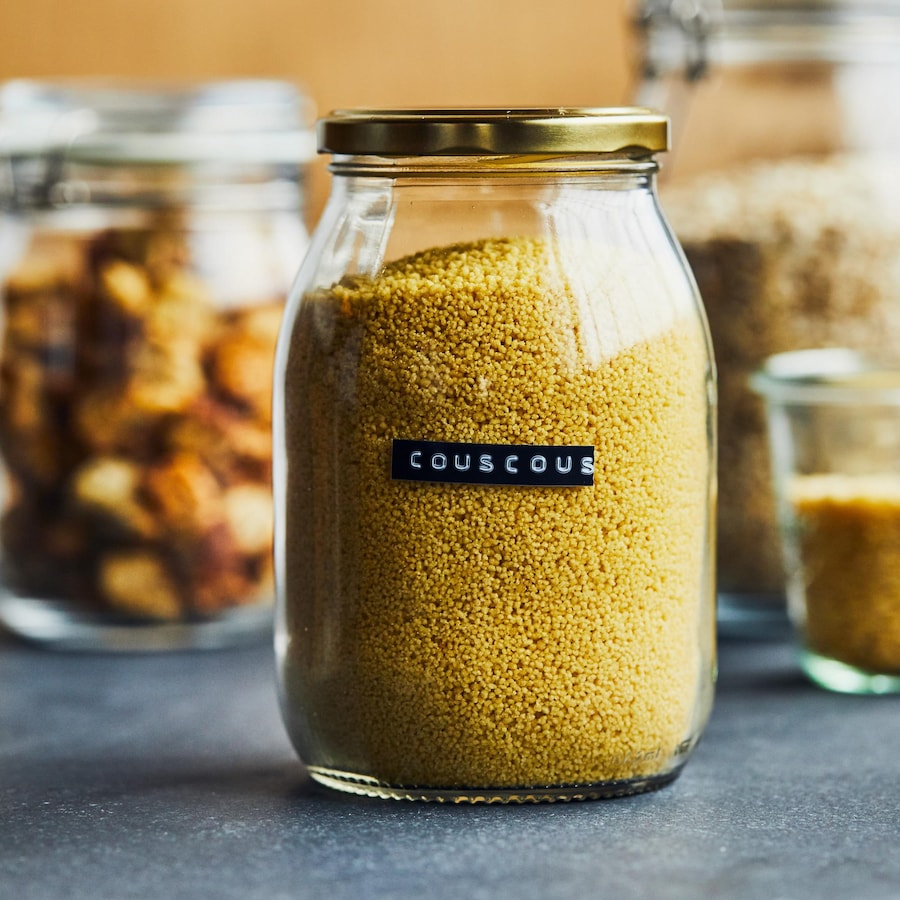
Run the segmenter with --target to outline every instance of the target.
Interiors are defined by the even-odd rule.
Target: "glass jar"
[[[767,410],[773,465],[773,479],[785,552],[789,614],[797,632],[800,667],[818,686],[843,693],[900,694],[900,402],[900,370],[879,368],[857,353],[840,347],[790,352],[773,356],[753,377],[750,385],[762,396]]]
[[[3,323],[0,351],[0,446],[4,469],[0,622],[20,636],[61,648],[145,649],[224,645],[271,636],[272,609],[271,384],[275,342],[287,289],[309,242],[302,211],[303,166],[314,147],[308,101],[295,87],[277,82],[230,82],[174,87],[77,82],[56,84],[24,81],[7,83],[0,92],[0,301]]]
[[[673,152],[659,189],[668,215],[692,266],[709,319],[719,370],[718,572],[720,626],[738,635],[766,634],[785,627],[785,573],[780,549],[763,404],[749,389],[749,377],[771,354],[841,345],[890,362],[900,355],[900,160],[896,149],[900,141],[900,19],[890,5],[869,0],[692,0],[647,0],[642,4],[643,78],[638,100],[657,104],[674,118]]]
[[[711,545],[714,376],[703,313],[682,256],[657,207],[654,154],[667,146],[667,119],[644,110],[346,111],[320,121],[320,150],[333,153],[333,189],[290,297],[276,359],[274,431],[276,515],[277,652],[284,718],[291,738],[314,779],[337,789],[383,797],[452,801],[523,801],[604,797],[651,790],[676,778],[710,714],[714,664]]]

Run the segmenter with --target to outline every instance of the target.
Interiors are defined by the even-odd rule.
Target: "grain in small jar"
[[[900,369],[888,367],[847,348],[830,348],[774,354],[752,377],[766,409],[773,467],[773,489],[778,500],[780,531],[787,578],[788,607],[796,632],[800,667],[820,687],[844,693],[875,694],[900,693]]]
[[[797,535],[797,558],[803,563],[805,606],[802,621],[809,649],[825,658],[876,676],[881,673],[886,681],[900,678],[900,477],[895,474],[858,475],[827,474],[799,476],[790,484],[788,496]]]
[[[333,788],[384,797],[458,801],[522,801],[614,796],[658,788],[676,778],[703,730],[711,704],[715,653],[711,570],[714,376],[704,317],[685,263],[659,212],[654,191],[655,153],[666,147],[667,121],[645,110],[473,111],[340,113],[320,122],[320,148],[333,153],[333,191],[288,305],[278,351],[274,413],[276,521],[277,647],[283,713],[291,738],[314,779]]]

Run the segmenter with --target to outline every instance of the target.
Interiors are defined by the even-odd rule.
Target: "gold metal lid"
[[[617,108],[423,109],[369,110],[338,110],[317,122],[318,152],[340,154],[386,156],[490,156],[536,154],[573,154],[620,153],[632,156],[647,156],[669,149],[669,118],[645,107]]]

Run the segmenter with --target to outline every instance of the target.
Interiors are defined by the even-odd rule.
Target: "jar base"
[[[134,623],[116,622],[100,614],[74,609],[70,605],[43,598],[24,597],[12,594],[2,594],[0,598],[0,625],[16,636],[49,649],[73,651],[126,652],[170,651],[194,649],[217,649],[263,643],[273,636],[273,612],[270,604],[260,604],[249,607],[238,607],[218,615],[213,619],[195,621]]]
[[[900,674],[882,674],[861,669],[821,655],[803,648],[800,655],[800,665],[807,677],[819,686],[831,691],[840,693],[865,695],[880,694],[900,694]]]
[[[508,788],[425,788],[390,785],[369,777],[322,767],[307,766],[310,776],[319,784],[338,791],[382,799],[406,800],[462,804],[515,804],[586,800],[610,799],[654,791],[663,788],[677,779],[684,765],[682,762],[678,767],[661,774],[607,782]]]

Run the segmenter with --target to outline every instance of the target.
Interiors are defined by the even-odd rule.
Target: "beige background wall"
[[[321,113],[341,106],[481,105],[616,105],[627,101],[631,92],[630,0],[295,0],[0,0],[0,80],[15,77],[106,76],[181,79],[245,76],[279,77],[305,83]],[[321,176],[317,175],[316,203],[320,202]]]
[[[282,0],[4,0],[0,5],[0,76],[37,75],[124,75],[189,77],[271,75],[304,80],[325,109],[335,105],[444,104],[582,104],[621,102],[628,78],[625,46],[628,0]]]

